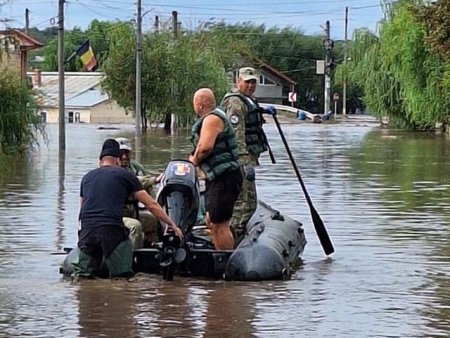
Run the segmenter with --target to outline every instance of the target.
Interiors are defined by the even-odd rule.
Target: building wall
[[[109,100],[90,108],[72,107],[66,107],[65,112],[66,118],[65,120],[66,124],[71,123],[94,123],[98,124],[102,123],[107,124],[134,124],[134,118],[131,113],[126,114],[126,110],[121,107],[114,101]],[[42,107],[38,109],[37,114],[43,116],[45,115],[45,123],[58,123],[58,119],[59,111],[58,107]]]
[[[20,74],[20,66],[21,64],[20,57],[19,53],[12,51],[11,50],[8,54],[4,51],[0,51],[1,55],[0,62],[0,70],[3,69],[13,70]]]
[[[119,106],[116,101],[108,100],[95,106],[91,110],[91,119],[90,123],[120,124],[134,124],[134,119],[131,113],[127,113],[125,109]]]

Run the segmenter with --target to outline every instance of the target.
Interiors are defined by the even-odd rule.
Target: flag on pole
[[[89,40],[87,40],[77,49],[76,53],[80,58],[84,66],[87,71],[93,71],[95,70],[97,66],[97,62],[94,54],[89,42]]]

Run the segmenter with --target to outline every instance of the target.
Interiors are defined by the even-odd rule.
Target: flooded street
[[[259,198],[282,212],[303,223],[308,242],[303,255],[303,264],[290,280],[252,283],[219,281],[175,277],[174,282],[164,282],[160,276],[140,275],[130,281],[105,280],[73,282],[62,278],[58,271],[64,256],[54,254],[76,245],[80,179],[87,171],[96,167],[102,143],[106,138],[124,136],[136,143],[131,125],[117,130],[99,130],[97,125],[68,124],[66,129],[67,149],[64,161],[58,156],[58,125],[47,125],[48,143],[44,142],[28,157],[11,163],[0,174],[0,337],[340,337],[449,337],[450,331],[450,143],[449,137],[384,130],[362,118],[359,122],[332,124],[305,124],[281,125],[315,208],[324,222],[336,250],[330,259],[325,257],[311,221],[309,209],[275,125],[267,124],[265,129],[277,163],[271,164],[268,154],[264,154],[257,172],[257,183]],[[188,133],[180,132],[175,138],[158,131],[145,134],[136,156],[148,169],[161,170],[170,159],[185,158],[189,150]]]

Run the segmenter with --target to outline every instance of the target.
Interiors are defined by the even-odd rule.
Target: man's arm
[[[212,151],[214,147],[215,142],[219,133],[223,131],[224,127],[224,124],[221,118],[212,114],[207,116],[204,120],[201,128],[199,141],[196,147],[194,154],[189,156],[189,161],[193,163],[195,166],[199,166],[202,160],[204,160]]]

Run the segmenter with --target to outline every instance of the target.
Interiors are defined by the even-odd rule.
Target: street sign
[[[316,74],[320,75],[321,74],[325,74],[325,61],[323,60],[316,60]]]
[[[340,98],[338,93],[334,93],[333,98],[334,101],[339,101]]]
[[[288,97],[289,102],[296,102],[297,100],[297,93],[295,92],[289,92]]]

